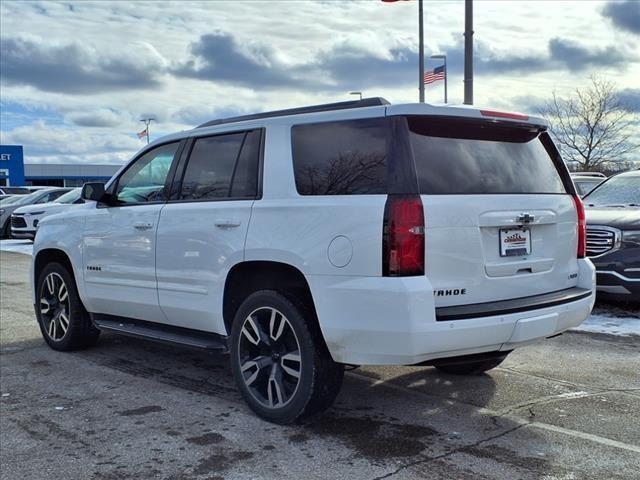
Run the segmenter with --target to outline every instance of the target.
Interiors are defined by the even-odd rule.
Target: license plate
[[[530,230],[525,228],[518,229],[500,229],[500,255],[505,257],[529,255],[531,252],[531,241]]]

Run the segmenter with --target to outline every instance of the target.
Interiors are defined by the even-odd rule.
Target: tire
[[[479,375],[500,365],[508,355],[506,355],[492,359],[475,362],[463,363],[458,364],[438,365],[435,366],[439,371],[450,374],[459,375]]]
[[[0,232],[0,238],[7,239],[11,238],[10,225],[10,219],[5,222]]]
[[[294,299],[272,290],[262,290],[252,294],[242,302],[235,316],[230,337],[231,368],[238,388],[249,407],[259,416],[268,421],[279,424],[287,424],[299,422],[330,407],[334,401],[341,387],[345,368],[333,361],[324,342],[312,312]]]
[[[70,351],[93,346],[97,342],[100,332],[93,325],[79,297],[73,275],[65,266],[59,263],[48,263],[38,277],[35,311],[43,338],[52,349],[60,351]]]

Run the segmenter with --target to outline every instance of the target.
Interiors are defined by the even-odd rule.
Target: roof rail
[[[373,97],[360,100],[348,101],[325,104],[287,109],[240,116],[213,120],[200,125],[196,128],[208,127],[211,126],[272,117],[287,116],[318,112],[338,110],[359,108],[386,105],[390,104],[387,100],[381,97]]]

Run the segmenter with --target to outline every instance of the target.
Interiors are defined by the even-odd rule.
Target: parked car
[[[23,239],[31,239],[35,238],[36,230],[40,221],[46,216],[61,212],[73,204],[80,204],[85,202],[80,196],[81,192],[81,188],[75,188],[62,195],[52,202],[25,206],[17,208],[11,216],[11,234],[12,238]]]
[[[28,205],[49,203],[70,190],[70,188],[56,188],[50,188],[38,190],[30,194],[17,197],[11,197],[7,199],[0,200],[0,237],[5,238],[9,237],[11,232],[11,215],[17,208]]]
[[[0,200],[9,197],[9,196],[27,194],[31,192],[25,187],[20,187],[2,186],[0,189]]]
[[[640,171],[636,170],[614,175],[601,184],[584,198],[587,222],[587,254],[595,265],[597,276],[597,292],[609,297],[623,300],[640,301]]]
[[[571,177],[577,190],[581,197],[583,197],[586,195],[606,179],[605,175],[601,173],[591,172],[582,172],[580,173],[572,173]]]
[[[216,120],[187,132],[166,136],[145,147],[106,184],[86,183],[82,194],[87,203],[41,220],[34,246],[32,279],[37,318],[44,339],[52,349],[66,351],[95,344],[102,330],[231,353],[230,362],[237,386],[250,408],[268,421],[280,423],[294,422],[330,407],[340,388],[345,364],[433,365],[450,374],[478,374],[499,365],[513,349],[556,335],[581,323],[590,313],[595,299],[594,266],[585,256],[584,208],[542,119],[501,112],[420,104],[390,105],[380,98]]]

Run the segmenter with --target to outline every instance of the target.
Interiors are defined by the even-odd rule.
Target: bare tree
[[[566,162],[578,164],[581,171],[599,170],[610,164],[614,164],[625,160],[624,156],[638,148],[638,130],[633,125],[632,115],[625,109],[620,100],[617,89],[613,83],[597,76],[592,76],[590,85],[583,89],[577,88],[570,98],[560,98],[554,90],[552,98],[540,112],[551,123],[551,131]]]

